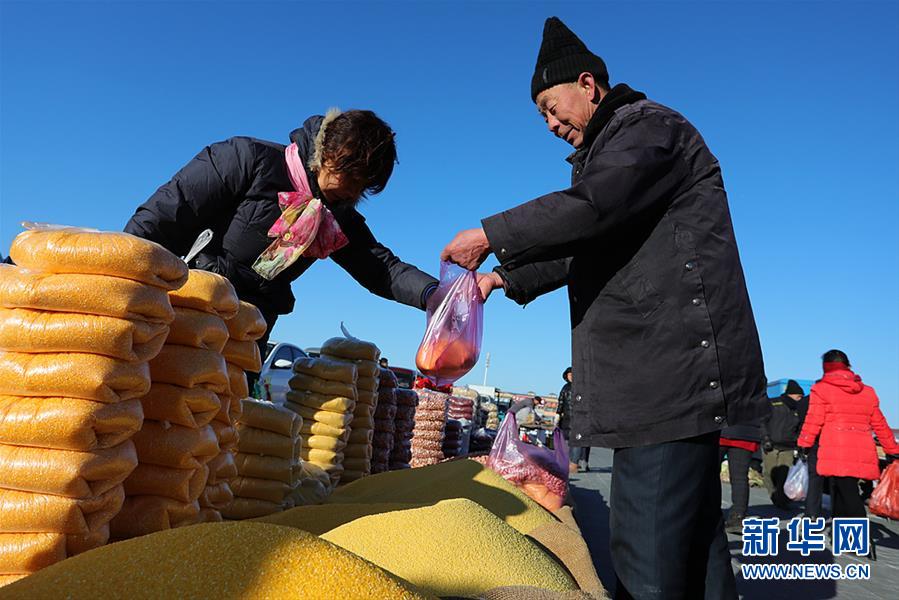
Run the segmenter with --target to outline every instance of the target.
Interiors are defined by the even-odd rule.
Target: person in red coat
[[[861,377],[853,372],[847,355],[839,350],[831,350],[823,355],[823,377],[812,387],[808,413],[798,439],[798,447],[808,450],[819,440],[817,471],[820,476],[831,478],[832,511],[833,517],[866,517],[866,510],[858,486],[858,479],[873,480],[881,477],[877,450],[871,434],[873,430],[887,455],[899,455],[899,447],[889,426],[879,407],[879,400],[873,388],[862,383]]]

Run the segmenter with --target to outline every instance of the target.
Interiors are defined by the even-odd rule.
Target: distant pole
[[[489,352],[486,354],[485,367],[483,386],[486,387],[487,385],[487,380],[488,372],[490,364],[490,354]]]

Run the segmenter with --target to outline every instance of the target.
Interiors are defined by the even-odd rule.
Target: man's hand
[[[763,442],[763,448],[765,452],[769,452],[773,451],[774,447],[772,441],[768,438],[766,438]]]
[[[479,287],[482,299],[486,302],[493,290],[497,289],[504,288],[504,282],[497,272],[489,272],[487,273],[476,273],[478,287]]]
[[[478,228],[460,231],[444,249],[440,255],[441,260],[450,261],[469,270],[475,270],[485,261],[491,250],[484,229]]]

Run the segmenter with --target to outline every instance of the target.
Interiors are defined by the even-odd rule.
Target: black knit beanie
[[[605,63],[600,57],[592,53],[580,39],[557,17],[550,17],[545,22],[542,42],[539,52],[531,86],[532,101],[534,101],[539,93],[549,88],[562,83],[574,83],[582,72],[589,72],[600,82],[608,82],[609,76]]]
[[[797,394],[798,395],[804,395],[804,391],[802,387],[794,380],[790,379],[787,383],[786,388],[784,393],[787,395]]]

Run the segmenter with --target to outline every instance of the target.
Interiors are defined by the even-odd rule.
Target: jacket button
[[[719,382],[714,380],[709,383],[710,388],[715,389],[717,389],[719,386]]]
[[[710,347],[710,343],[706,340],[702,340],[699,345],[703,348],[708,348]]]
[[[701,301],[699,298],[693,298],[692,300],[692,304],[695,306],[700,306],[702,302]]]
[[[695,265],[694,264],[693,262],[688,262],[684,265],[685,267],[685,269],[689,271],[693,270]]]
[[[575,437],[577,440],[581,440],[582,438],[582,434],[579,433],[575,435]]]
[[[716,416],[715,418],[714,416],[714,421],[718,424],[720,424],[724,422],[724,420],[725,420],[723,416]]]
[[[501,248],[500,253],[500,254],[505,255],[507,252],[505,248]]]
[[[575,396],[575,400],[576,402],[580,402],[582,400],[582,396],[579,394]]]

